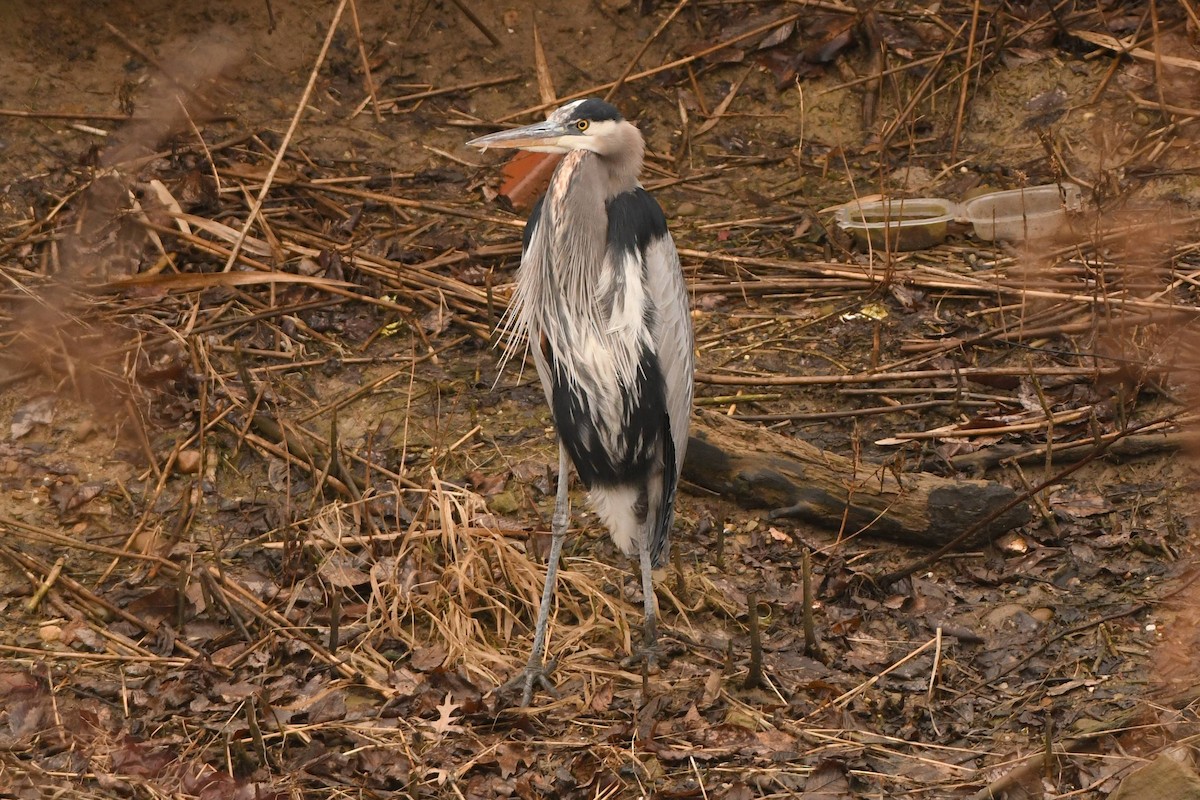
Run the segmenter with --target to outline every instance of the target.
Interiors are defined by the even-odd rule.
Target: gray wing
[[[636,250],[641,259],[647,299],[652,310],[648,317],[652,347],[662,381],[663,403],[670,440],[663,449],[662,487],[649,487],[652,506],[657,500],[657,514],[648,533],[652,562],[659,567],[665,562],[674,514],[674,501],[687,447],[692,406],[694,371],[693,337],[689,300],[677,252],[660,206],[643,188],[620,196],[609,204],[609,253]]]
[[[656,309],[656,321],[654,336],[665,385],[665,398],[675,450],[676,466],[676,480],[681,471],[688,440],[688,433],[692,409],[694,378],[694,348],[689,299],[674,241],[668,235],[657,239],[647,248],[646,259],[648,290]]]
[[[664,382],[665,404],[675,450],[675,480],[680,473],[685,452],[692,405],[694,370],[693,339],[689,300],[676,248],[670,235],[662,209],[646,191],[640,187],[610,200],[607,208],[609,216],[608,247],[611,255],[635,250],[642,260],[648,298],[653,306],[651,337]],[[673,480],[669,491],[673,500]]]

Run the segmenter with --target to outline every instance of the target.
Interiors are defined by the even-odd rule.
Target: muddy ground
[[[0,476],[0,795],[18,797],[974,797],[1103,797],[1155,774],[1180,787],[1196,765],[1195,473],[1190,411],[1196,371],[1198,32],[1194,3],[649,3],[608,0],[557,3],[194,3],[3,4],[0,13]],[[518,263],[522,212],[505,196],[505,156],[466,148],[470,137],[541,116],[548,99],[605,92],[625,75],[612,100],[641,127],[649,146],[644,182],[666,209],[693,295],[700,412],[735,418],[855,459],[862,471],[844,477],[848,499],[882,474],[992,480],[1025,495],[1030,521],[989,543],[976,540],[888,582],[931,550],[827,514],[823,524],[774,514],[684,481],[670,565],[657,580],[670,659],[651,675],[623,668],[641,622],[639,583],[577,495],[549,644],[559,694],[519,710],[494,690],[525,662],[541,584],[557,454],[533,370],[500,366],[492,338]],[[1051,240],[989,243],[955,222],[945,243],[906,253],[862,246],[832,223],[831,206],[874,195],[967,198],[980,192],[1070,181],[1083,188],[1084,208]]]

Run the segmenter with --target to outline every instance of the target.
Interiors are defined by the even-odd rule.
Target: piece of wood
[[[924,546],[937,546],[948,542],[1014,498],[1016,490],[993,481],[944,478],[926,473],[897,473],[888,465],[861,463],[812,445],[711,412],[699,412],[694,418],[683,474],[685,480],[753,508],[770,508],[773,517],[797,517],[845,535],[864,533]],[[1028,504],[1019,504],[986,527],[971,544],[979,544],[1029,521],[1032,515]]]

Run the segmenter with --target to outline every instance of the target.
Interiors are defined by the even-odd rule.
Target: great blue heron
[[[529,705],[535,682],[552,691],[541,661],[561,550],[569,519],[569,458],[588,491],[591,504],[624,554],[639,556],[645,610],[645,655],[652,659],[657,637],[652,568],[666,563],[677,486],[686,447],[693,391],[693,338],[688,299],[677,252],[660,205],[638,184],[645,151],[642,134],[606,101],[585,98],[557,108],[545,122],[476,138],[467,144],[482,148],[511,148],[564,154],[545,196],[535,205],[524,232],[522,259],[506,324],[510,348],[524,334],[554,418],[559,440],[559,476],[547,573],[529,664],[511,683],[523,683],[522,705]]]

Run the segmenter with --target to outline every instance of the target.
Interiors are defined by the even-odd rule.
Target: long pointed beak
[[[543,150],[551,152],[562,152],[563,148],[557,143],[560,138],[570,133],[570,129],[563,125],[548,120],[523,127],[495,133],[472,139],[466,144],[485,150],[489,148],[514,148]]]

